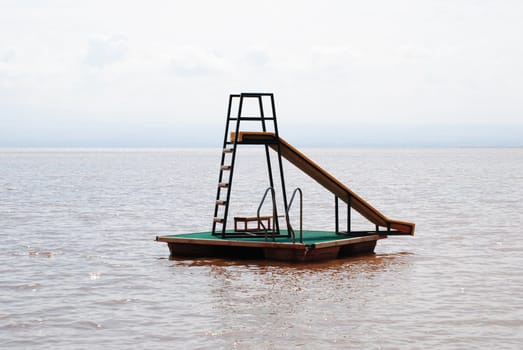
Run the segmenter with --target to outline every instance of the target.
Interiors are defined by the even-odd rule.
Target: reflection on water
[[[294,264],[247,260],[234,262],[217,259],[170,260],[167,246],[154,241],[155,235],[209,231],[216,186],[218,150],[28,151],[6,150],[0,152],[0,215],[2,247],[0,258],[0,348],[13,349],[38,348],[68,349],[88,348],[286,349],[291,348],[350,349],[457,349],[484,348],[519,349],[523,341],[523,240],[519,238],[523,221],[522,150],[484,149],[442,150],[311,149],[303,151],[391,218],[411,220],[417,224],[416,237],[393,237],[378,242],[376,254],[318,263]],[[300,187],[304,190],[305,228],[333,229],[333,198],[312,181],[290,167],[286,168],[289,188]],[[235,199],[237,215],[253,213],[265,188],[263,162],[252,161],[257,152],[245,152],[235,186],[244,196]],[[355,226],[366,224],[355,217]]]
[[[253,339],[257,339],[255,348],[285,348],[297,346],[305,346],[313,342],[317,348],[329,348],[333,346],[363,346],[374,331],[366,330],[366,338],[357,340],[353,339],[357,334],[351,334],[351,329],[361,332],[375,321],[381,311],[372,309],[378,297],[382,303],[386,297],[391,303],[404,296],[384,293],[383,284],[391,284],[392,279],[399,279],[410,274],[412,253],[399,253],[395,254],[380,254],[308,264],[271,263],[264,261],[252,261],[234,262],[216,259],[177,260],[170,267],[176,270],[191,267],[198,267],[206,270],[210,278],[206,302],[213,305],[211,313],[220,318],[222,324],[207,336],[228,340],[227,346],[251,348]]]
[[[168,258],[176,263],[171,266],[209,266],[213,268],[224,267],[248,267],[250,271],[260,273],[273,270],[276,268],[283,270],[291,270],[295,273],[308,272],[319,272],[327,270],[339,271],[345,267],[350,263],[352,269],[361,267],[362,270],[368,271],[381,269],[385,269],[387,265],[392,264],[395,259],[415,254],[410,252],[398,252],[400,253],[382,254],[371,254],[327,261],[300,263],[260,260],[233,260],[214,258],[204,258],[190,259],[175,257]]]

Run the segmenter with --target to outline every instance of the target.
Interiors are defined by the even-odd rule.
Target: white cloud
[[[186,46],[182,47],[176,48],[171,63],[172,68],[176,75],[183,77],[195,77],[216,74],[226,72],[228,69],[229,64],[217,51],[195,46]]]
[[[85,63],[92,66],[101,68],[119,61],[123,60],[125,57],[127,47],[126,46],[126,38],[122,35],[113,35],[109,36],[104,36],[89,38],[87,51],[84,58]]]
[[[270,59],[269,55],[265,49],[255,48],[249,48],[251,49],[247,49],[244,55],[244,59],[246,63],[253,66],[254,67],[259,67],[264,66],[269,63]]]
[[[15,50],[11,48],[12,49],[8,49],[2,52],[0,52],[0,62],[7,63],[11,61],[15,58],[16,52]]]
[[[362,54],[359,50],[343,46],[321,46],[317,47],[313,47],[311,51],[311,68],[316,69],[322,72],[331,72],[337,74],[341,74],[345,73],[349,70],[351,65],[354,65]]]

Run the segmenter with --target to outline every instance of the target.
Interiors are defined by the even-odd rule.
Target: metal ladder
[[[223,239],[229,234],[226,230],[227,224],[235,163],[237,151],[239,134],[241,130],[240,125],[242,121],[261,121],[262,132],[267,132],[267,125],[266,121],[272,121],[274,134],[277,140],[279,137],[276,116],[274,97],[273,93],[242,93],[240,94],[231,94],[229,97],[225,130],[223,141],[223,149],[221,158],[217,189],[212,228],[212,235],[221,235]],[[259,112],[259,116],[242,116],[242,110],[245,99],[257,99]],[[284,208],[287,208],[287,201],[285,189],[285,185],[280,148],[279,143],[277,150],[284,204]],[[266,155],[270,187],[274,188],[274,181],[269,151],[269,146],[265,144],[265,151]],[[270,98],[270,116],[265,116],[263,98]],[[232,114],[233,102],[238,101],[238,109],[235,117]],[[280,229],[276,212],[276,219],[273,224],[275,230],[279,235]],[[229,132],[234,130],[234,140],[229,140]],[[231,234],[237,236],[237,234]]]

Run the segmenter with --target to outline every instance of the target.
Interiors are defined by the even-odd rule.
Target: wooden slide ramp
[[[376,225],[398,231],[402,234],[414,235],[415,228],[415,224],[413,223],[389,219],[333,176],[305,155],[281,138],[277,138],[274,133],[268,132],[239,132],[237,143],[252,144],[266,144],[274,150],[278,152],[278,144],[280,149],[281,155],[298,168],[346,203],[350,202],[350,206],[371,222]],[[235,141],[235,136],[232,132],[231,141]]]

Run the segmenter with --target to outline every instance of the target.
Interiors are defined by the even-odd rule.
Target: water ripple
[[[379,242],[375,255],[310,264],[291,264],[251,260],[235,262],[218,259],[168,259],[168,247],[153,241],[155,235],[209,230],[214,201],[219,151],[211,150],[174,150],[0,151],[0,212],[2,251],[0,258],[0,347],[12,349],[39,348],[43,349],[100,348],[279,349],[295,348],[338,349],[420,349],[424,348],[455,349],[484,348],[519,349],[523,341],[523,244],[518,234],[523,223],[522,149],[468,149],[456,150],[418,149],[310,149],[305,152],[388,216],[417,222],[417,234],[414,238],[394,237]],[[231,210],[245,215],[255,211],[266,184],[263,152],[248,150],[239,158],[235,197]],[[332,196],[286,163],[287,185],[304,189],[306,225],[316,228],[332,227]],[[367,224],[355,217],[355,226]]]

